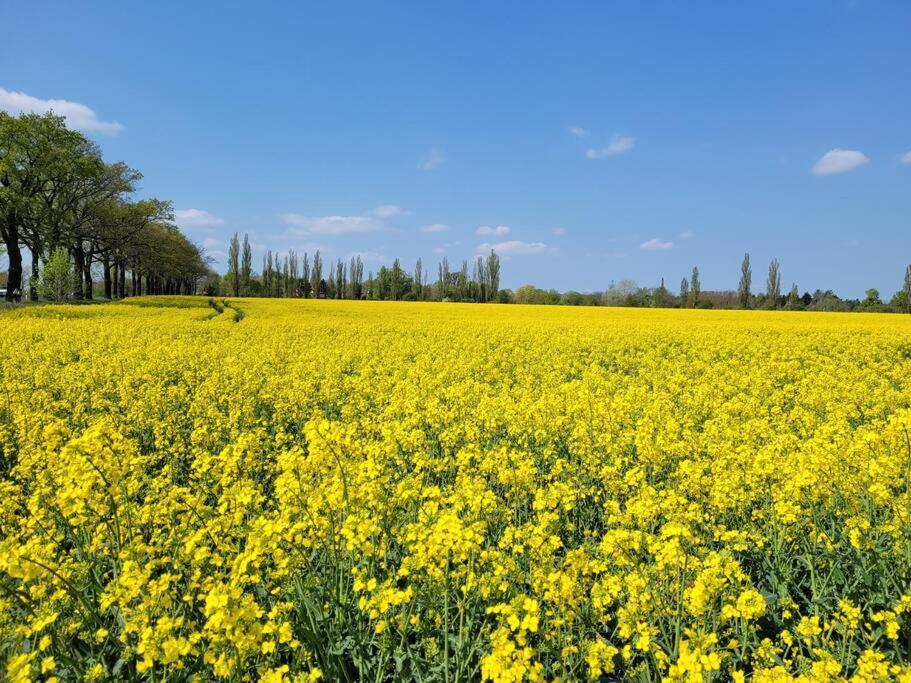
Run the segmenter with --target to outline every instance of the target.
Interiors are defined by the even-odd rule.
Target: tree
[[[767,280],[766,293],[766,306],[771,309],[777,308],[779,304],[781,284],[780,270],[777,258],[773,258],[770,263]]]
[[[445,255],[438,267],[438,292],[439,300],[442,301],[447,300],[449,296],[450,275],[448,259]]]
[[[72,294],[74,279],[78,284],[78,279],[73,270],[73,265],[67,250],[63,247],[59,247],[54,250],[46,261],[40,275],[34,284],[41,297],[57,302],[65,301]]]
[[[43,252],[46,225],[40,220],[48,195],[48,191],[63,174],[75,150],[88,144],[87,140],[78,133],[66,129],[63,118],[50,114],[41,115],[27,114],[17,117],[0,111],[0,235],[7,253],[8,263],[6,300],[11,301],[21,292],[23,276],[21,246],[26,244],[32,252],[33,274],[37,274],[37,266]]]
[[[416,300],[423,300],[423,272],[422,259],[418,258],[416,262],[413,278],[414,294]]]
[[[602,294],[601,303],[606,306],[624,306],[629,305],[629,302],[634,299],[639,289],[638,285],[634,280],[624,279],[617,283],[611,282],[606,291]]]
[[[345,296],[347,281],[347,275],[346,266],[342,259],[337,259],[335,280],[336,298],[341,299]]]
[[[741,275],[738,290],[738,296],[741,309],[746,309],[750,308],[751,298],[751,284],[752,276],[749,253],[745,253],[741,268]]]
[[[662,278],[659,286],[653,291],[651,299],[651,305],[658,308],[669,308],[673,306],[673,297],[666,288],[664,278]]]
[[[911,313],[911,265],[908,265],[905,272],[903,287],[901,291],[903,295],[904,301],[903,311],[907,313]]]
[[[311,274],[311,268],[308,254],[306,251],[303,256],[301,278],[302,284],[302,294],[305,298],[310,296],[312,291]]]
[[[686,278],[682,278],[680,285],[679,297],[680,307],[685,308],[689,306],[690,299],[689,294],[689,282]]]
[[[694,308],[698,306],[701,291],[698,267],[694,266],[692,271],[689,289],[689,303],[691,308]]]
[[[313,296],[318,298],[322,294],[325,292],[321,291],[322,273],[322,259],[319,249],[314,254],[311,272],[311,289]]]
[[[492,300],[496,299],[500,285],[500,258],[492,248],[487,258],[486,267],[486,279],[487,289],[486,296],[487,300]]]
[[[804,303],[799,294],[796,282],[792,287],[788,295],[785,305],[786,310],[802,310],[804,307]]]
[[[860,308],[867,311],[874,310],[882,306],[882,303],[879,291],[875,288],[866,289],[864,300],[860,302]]]
[[[240,288],[243,295],[250,296],[250,291],[252,276],[252,251],[248,236],[245,232],[243,243],[240,271]]]
[[[355,254],[351,259],[349,270],[349,280],[350,298],[358,300],[362,298],[364,287],[364,275],[363,277],[364,267],[363,260],[359,254]]]
[[[240,254],[240,246],[237,233],[234,234],[229,243],[227,280],[229,292],[235,297],[240,296],[241,278],[239,258]]]

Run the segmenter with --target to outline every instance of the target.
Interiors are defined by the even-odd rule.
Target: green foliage
[[[78,275],[74,272],[72,262],[65,248],[59,247],[53,251],[45,263],[37,280],[33,283],[41,297],[56,302],[62,302],[69,298],[75,289],[79,287],[80,283]]]
[[[699,305],[701,289],[698,267],[693,266],[689,287],[689,305],[691,308],[695,308]]]
[[[750,255],[745,253],[741,268],[741,275],[738,290],[738,296],[741,309],[746,309],[750,308],[751,298],[751,288],[752,274],[750,262]]]
[[[765,301],[768,308],[773,309],[778,308],[781,291],[781,284],[780,267],[777,258],[773,258],[770,263],[767,280],[766,295]]]

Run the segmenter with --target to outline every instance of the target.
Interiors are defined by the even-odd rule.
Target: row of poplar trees
[[[743,257],[737,295],[740,308],[795,309],[809,305],[814,300],[825,298],[837,298],[831,291],[819,292],[812,296],[807,293],[800,295],[796,284],[792,284],[788,294],[782,294],[780,265],[777,258],[773,258],[768,267],[765,292],[754,295],[751,291],[752,279],[752,271],[749,252]],[[911,313],[911,264],[905,270],[902,286],[889,301],[888,308],[893,311]],[[859,310],[873,310],[884,306],[877,289],[868,289],[864,300],[859,303]]]
[[[390,267],[382,266],[375,275],[372,271],[365,276],[364,262],[359,254],[347,260],[338,259],[333,263],[325,263],[319,249],[312,256],[305,252],[300,256],[292,250],[282,255],[268,251],[263,258],[262,268],[258,277],[254,272],[251,246],[247,234],[241,242],[236,232],[229,244],[225,284],[228,296],[247,296],[393,300],[445,300],[487,302],[496,300],[500,281],[500,259],[493,249],[488,256],[478,256],[474,261],[469,276],[469,263],[466,259],[459,270],[452,271],[445,256],[438,265],[436,282],[431,281],[421,259],[417,260],[413,273],[406,272],[397,258]]]
[[[203,252],[174,226],[172,205],[164,200],[132,198],[142,174],[121,162],[105,163],[98,146],[81,134],[66,127],[63,118],[52,113],[13,115],[0,111],[0,233],[9,264],[5,299],[18,300],[27,288],[29,298],[36,299],[41,265],[64,250],[73,270],[72,298],[93,298],[93,272],[100,272],[106,299],[146,293],[195,293],[197,281],[209,271]],[[22,249],[27,249],[31,256],[31,278],[24,278]]]

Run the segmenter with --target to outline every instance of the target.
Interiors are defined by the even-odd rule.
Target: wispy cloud
[[[679,236],[682,239],[689,239],[694,238],[695,234],[692,230],[687,230],[680,233]]]
[[[396,205],[388,204],[379,206],[373,209],[368,213],[373,216],[383,219],[406,215],[410,215],[410,211]]]
[[[527,242],[516,240],[511,240],[495,243],[483,243],[477,246],[478,253],[484,253],[488,252],[492,249],[498,253],[506,255],[512,254],[517,255],[540,254],[552,251],[547,245],[541,242]]]
[[[911,165],[911,151],[908,151],[901,155],[899,160],[901,164]]]
[[[298,235],[307,234],[336,235],[356,233],[366,233],[378,231],[382,228],[382,224],[373,216],[368,215],[350,216],[334,215],[313,217],[295,213],[285,213],[280,216],[283,222],[291,227],[291,232]]]
[[[41,99],[22,92],[8,91],[0,87],[0,109],[14,115],[19,115],[25,113],[34,113],[41,114],[51,111],[58,115],[66,118],[67,125],[74,129],[90,132],[97,132],[109,135],[115,135],[124,129],[123,125],[115,121],[101,121],[95,111],[81,103],[60,99]]]
[[[556,236],[562,236],[566,234],[566,229],[561,227],[557,227],[552,229],[552,234]]]
[[[326,235],[330,236],[347,234],[376,232],[382,230],[386,227],[384,220],[400,216],[409,215],[410,212],[397,205],[385,204],[374,208],[359,215],[340,215],[310,216],[298,213],[286,213],[280,214],[280,219],[290,227],[290,233],[297,235]]]
[[[597,159],[612,156],[620,155],[632,149],[635,145],[636,140],[635,137],[614,135],[610,140],[608,145],[600,148],[589,148],[586,152],[586,157],[590,159]]]
[[[223,219],[205,210],[193,208],[178,210],[174,211],[175,222],[181,227],[212,227],[224,224]]]
[[[840,149],[835,148],[825,153],[812,167],[812,174],[819,176],[825,176],[847,172],[869,163],[869,158],[860,151]]]
[[[501,236],[510,232],[511,228],[505,225],[493,226],[481,226],[477,228],[476,233],[477,235],[486,236]]]
[[[445,154],[441,149],[433,148],[424,156],[418,164],[418,168],[423,171],[430,171],[438,169],[445,164],[446,160]]]
[[[589,135],[590,131],[584,127],[576,126],[568,126],[568,131],[574,136],[578,138],[583,138]]]
[[[640,244],[640,249],[647,250],[662,250],[671,249],[673,246],[673,242],[669,241],[664,241],[660,238],[653,238]]]
[[[420,228],[420,232],[427,233],[440,233],[445,232],[449,230],[449,226],[445,224],[439,223],[435,223],[433,224],[427,225]]]

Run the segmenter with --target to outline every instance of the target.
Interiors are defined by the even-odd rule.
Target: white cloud
[[[827,152],[816,162],[812,168],[812,173],[819,176],[824,176],[846,172],[852,170],[868,163],[870,159],[859,151],[839,149],[835,148]]]
[[[559,227],[552,229],[552,234],[556,236],[562,236],[566,234],[566,232],[565,228]]]
[[[690,239],[694,237],[695,235],[693,231],[688,230],[680,233],[679,236],[682,239]]]
[[[588,136],[590,132],[588,129],[578,126],[568,126],[568,131],[574,136],[578,138],[582,138]]]
[[[382,205],[375,208],[368,213],[371,215],[382,219],[400,216],[409,215],[410,212],[396,205]]]
[[[510,232],[511,228],[503,225],[500,225],[495,227],[487,226],[480,226],[476,231],[476,235],[489,236],[497,236],[504,235]]]
[[[190,208],[191,209],[177,210],[174,213],[175,219],[178,225],[182,227],[208,227],[220,225],[224,223],[223,219],[205,210]]]
[[[900,156],[900,163],[908,165],[911,165],[911,151],[909,151],[904,153],[904,154]]]
[[[653,238],[641,244],[639,249],[648,250],[665,250],[673,247],[673,242],[669,241],[664,241],[659,238]]]
[[[586,157],[590,159],[597,159],[622,154],[632,149],[635,145],[635,137],[613,135],[607,146],[599,148],[589,148],[586,152]]]
[[[420,231],[424,233],[440,233],[445,232],[449,230],[449,226],[439,223],[428,225],[420,228]]]
[[[539,242],[526,242],[515,240],[510,240],[497,243],[483,243],[477,246],[478,253],[484,253],[488,252],[492,249],[500,254],[541,254],[551,250],[546,244]]]
[[[446,159],[445,153],[441,150],[437,148],[432,148],[422,159],[418,165],[419,170],[430,171],[438,169],[445,163]]]
[[[437,247],[433,250],[435,254],[437,254],[441,255],[446,254],[447,251],[445,247]]]
[[[210,249],[216,247],[220,247],[224,245],[223,241],[218,239],[212,238],[208,238],[203,241],[202,246],[206,248],[206,249]]]
[[[294,213],[286,213],[281,215],[281,219],[290,226],[295,234],[313,234],[334,235],[375,232],[382,228],[382,224],[371,216],[342,216],[336,215],[312,217]]]
[[[85,131],[98,132],[110,135],[115,135],[123,130],[124,126],[118,122],[101,121],[94,110],[80,103],[59,99],[40,99],[21,92],[10,91],[0,88],[0,109],[14,115],[19,115],[25,113],[34,113],[41,114],[52,111],[57,115],[65,117],[67,125],[71,128]]]

